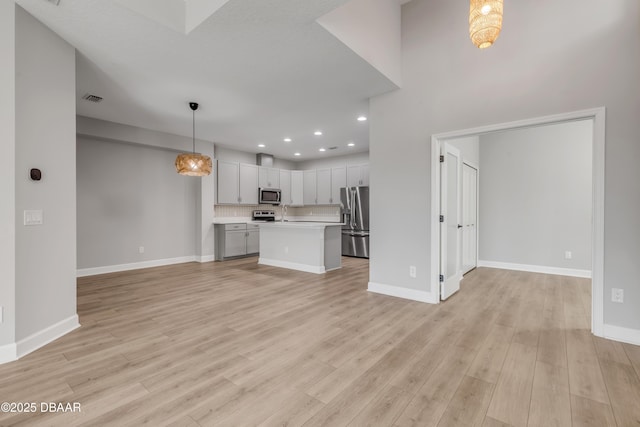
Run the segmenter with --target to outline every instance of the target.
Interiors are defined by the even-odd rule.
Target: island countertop
[[[259,227],[271,227],[294,228],[321,228],[333,226],[337,226],[341,227],[344,223],[330,222],[308,222],[292,221],[290,222],[286,221],[282,222],[278,221],[272,221],[268,222],[263,222],[259,223]]]

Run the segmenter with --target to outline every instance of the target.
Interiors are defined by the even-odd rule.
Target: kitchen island
[[[267,222],[260,225],[260,256],[258,262],[260,264],[286,268],[319,274],[341,267],[341,233],[342,223],[312,222]]]

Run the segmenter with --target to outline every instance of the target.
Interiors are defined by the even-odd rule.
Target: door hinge
[[[444,161],[444,155],[440,155],[440,162],[443,163]]]
[[[444,215],[440,215],[439,220],[440,223],[443,223],[444,221]]]
[[[444,277],[443,275],[439,275],[439,280],[441,283],[444,282]]]

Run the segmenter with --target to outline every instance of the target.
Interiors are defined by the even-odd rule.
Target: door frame
[[[592,310],[591,315],[592,319],[591,332],[597,336],[604,337],[604,208],[605,186],[605,131],[606,107],[600,107],[589,109],[528,119],[436,134],[431,136],[431,258],[430,262],[431,270],[431,287],[430,291],[436,302],[440,300],[439,269],[440,262],[439,235],[440,189],[440,166],[439,159],[441,142],[451,139],[485,134],[498,131],[513,130],[583,120],[589,120],[593,121],[592,162]]]
[[[479,189],[480,173],[480,169],[478,165],[473,162],[463,159],[463,169],[465,164],[476,171],[476,184],[475,193],[476,197],[475,230],[475,240],[476,244],[475,253],[475,268],[477,268],[479,259],[478,252],[479,254],[479,241],[478,237],[479,223]],[[466,274],[466,272],[462,274]]]

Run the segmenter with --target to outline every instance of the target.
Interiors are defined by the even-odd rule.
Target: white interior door
[[[441,194],[440,261],[441,287],[440,296],[443,301],[459,290],[462,277],[461,258],[461,231],[462,227],[461,220],[461,190],[462,162],[460,151],[447,143],[443,143],[441,150]]]
[[[477,267],[477,177],[478,173],[476,168],[464,163],[462,167],[462,269],[463,275]]]

